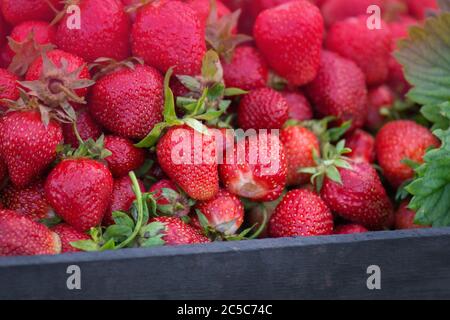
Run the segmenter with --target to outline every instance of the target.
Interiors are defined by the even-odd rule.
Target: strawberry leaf
[[[450,102],[445,102],[438,105],[433,105],[425,106],[421,108],[421,112],[425,118],[434,124],[431,130],[442,129],[446,129],[450,127]]]

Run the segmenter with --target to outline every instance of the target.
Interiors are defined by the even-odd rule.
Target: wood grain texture
[[[371,233],[354,235],[303,238],[290,238],[218,243],[202,245],[145,249],[128,249],[115,252],[93,253],[80,253],[68,255],[29,257],[0,258],[0,299],[349,299],[429,299],[450,298],[450,228]],[[81,268],[81,290],[69,291],[66,286],[66,267],[74,264]],[[366,270],[369,265],[378,265],[381,269],[381,290],[368,290],[366,285],[367,275]]]

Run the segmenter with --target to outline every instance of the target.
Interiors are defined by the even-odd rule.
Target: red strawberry
[[[97,161],[85,158],[78,158],[63,160],[52,170],[47,178],[45,185],[45,191],[47,200],[59,216],[72,226],[80,231],[86,231],[100,224],[110,202],[113,188],[113,179],[111,174],[105,165]]]
[[[314,81],[309,84],[306,88],[308,96],[322,116],[336,116],[341,122],[349,120],[352,120],[352,128],[361,128],[365,122],[367,114],[367,89],[362,71],[351,61],[330,52],[322,52],[321,66],[318,74]]]
[[[182,221],[181,219],[174,217],[158,217],[153,219],[148,223],[156,223],[162,227],[160,234],[162,238],[166,245],[170,246],[177,245],[182,245],[204,243],[211,242],[208,238],[201,234],[198,230]]]
[[[189,214],[190,208],[187,197],[179,191],[176,185],[172,181],[165,179],[157,182],[150,187],[149,192],[154,194],[157,204],[157,212],[161,215],[166,215],[180,217],[185,216]]]
[[[121,60],[125,59],[129,56],[130,52],[129,36],[131,28],[131,22],[121,2],[116,0],[82,0],[78,3],[81,18],[80,25],[81,29],[72,28],[70,21],[72,14],[67,14],[60,22],[57,30],[56,43],[60,49],[81,57],[88,62],[92,62],[101,57],[106,57]]]
[[[124,138],[119,137],[117,136],[109,135],[105,137],[104,144],[104,148],[112,153],[111,155],[105,158],[109,168],[114,177],[119,178],[128,175],[129,172],[137,169],[143,165],[145,160],[145,151],[141,149],[135,147],[132,142]]]
[[[289,106],[283,96],[278,92],[270,88],[261,88],[252,91],[243,97],[239,105],[237,116],[239,127],[245,130],[250,129],[280,129],[288,119]]]
[[[376,137],[376,153],[379,164],[383,170],[384,175],[392,186],[396,188],[400,186],[405,181],[413,177],[413,170],[401,161],[405,159],[410,159],[418,163],[423,163],[423,157],[429,147],[438,147],[440,144],[438,139],[426,128],[419,125],[412,121],[406,120],[398,120],[387,123],[379,132]]]
[[[204,30],[196,12],[188,5],[179,1],[157,1],[147,5],[139,10],[132,30],[131,39],[133,54],[143,58],[146,63],[165,73],[170,67],[174,67],[175,74],[192,75],[200,74],[202,62],[206,49]]]
[[[330,210],[321,198],[313,192],[305,189],[296,189],[288,192],[283,198],[275,210],[269,222],[269,236],[274,237],[315,236],[333,234],[333,216]]]
[[[16,101],[19,97],[18,85],[17,81],[19,80],[17,76],[10,72],[4,69],[0,69],[0,88],[3,90],[0,90],[0,99],[6,99]],[[0,102],[0,111],[7,111],[7,105]]]
[[[129,211],[133,203],[136,198],[136,196],[132,188],[132,184],[131,180],[129,176],[125,176],[114,181],[113,189],[112,194],[111,200],[108,208],[103,218],[103,225],[110,225],[114,223],[112,212],[116,211],[120,211],[125,212]],[[144,192],[145,188],[142,182],[138,180],[139,185],[142,192]]]
[[[436,9],[438,8],[437,1],[435,0],[406,0],[410,14],[414,16],[418,19],[424,19],[425,17],[426,11],[432,9]]]
[[[102,130],[100,126],[95,122],[90,114],[87,109],[82,109],[77,113],[77,117],[76,122],[77,130],[81,138],[85,141],[89,139],[97,140],[102,134]],[[72,123],[63,123],[62,126],[64,138],[64,143],[70,145],[74,148],[79,148],[79,142],[75,134],[74,129]]]
[[[280,136],[280,140],[282,143],[286,155],[287,167],[287,186],[299,185],[307,183],[310,177],[308,174],[300,173],[297,171],[302,168],[313,167],[315,166],[315,162],[313,158],[313,150],[316,150],[319,155],[320,153],[320,146],[318,138],[308,129],[298,126],[290,126],[281,130]]]
[[[366,14],[368,7],[372,5],[375,5],[381,8],[384,13],[384,0],[326,0],[322,7],[321,6],[323,16],[327,26],[329,26],[337,22],[345,19],[349,17],[353,17],[362,15]]]
[[[346,224],[344,225],[340,225],[335,228],[334,233],[335,234],[348,234],[365,233],[369,231],[363,226],[358,224]]]
[[[7,177],[8,176],[7,167],[2,158],[0,156],[0,184],[3,184],[4,181]],[[1,204],[0,207],[1,209]]]
[[[54,8],[58,9],[62,7],[62,4],[60,0],[2,0],[0,3],[2,12],[5,19],[9,24],[16,25],[24,21],[37,20],[50,21],[55,15]]]
[[[32,220],[28,217],[10,210],[0,210],[0,256],[16,256],[53,254],[57,254],[61,252],[61,243],[58,235],[51,231],[45,226]]]
[[[268,80],[268,66],[256,48],[249,46],[240,46],[235,49],[231,62],[222,61],[224,81],[228,87],[235,87],[244,90],[251,90],[267,86],[266,85]]]
[[[191,9],[192,9],[196,12],[199,19],[203,27],[204,26],[205,26],[209,17],[210,13],[210,1],[208,0],[185,0],[184,2],[189,5]],[[217,13],[217,18],[220,18],[227,15],[231,13],[229,9],[219,0],[215,0],[215,2]]]
[[[9,175],[13,184],[17,187],[21,188],[25,187],[38,178],[43,171],[56,159],[56,148],[63,140],[62,130],[59,124],[53,120],[50,121],[47,127],[42,123],[41,116],[38,111],[25,111],[21,112],[12,112],[5,115],[0,121],[0,151],[8,168]]]
[[[22,189],[17,188],[12,185],[8,185],[2,192],[1,197],[2,202],[5,208],[12,210],[25,215],[36,221],[43,219],[54,217],[54,212],[50,207],[45,197],[44,185],[41,180]]]
[[[428,228],[429,226],[418,225],[414,223],[415,216],[416,214],[413,210],[409,209],[408,208],[408,203],[409,202],[405,201],[400,206],[398,210],[396,211],[395,216],[395,229],[409,229]]]
[[[198,200],[207,200],[213,198],[219,190],[218,168],[215,151],[216,145],[214,138],[210,136],[199,133],[191,128],[186,126],[177,126],[170,128],[164,136],[160,140],[157,146],[157,153],[158,161],[162,169],[170,178],[174,182],[180,187],[192,198]]]
[[[393,210],[390,200],[380,180],[376,171],[370,164],[363,162],[359,163],[351,162],[352,169],[338,169],[342,180],[342,185],[326,177],[321,193],[321,197],[327,204],[331,210],[340,216],[345,219],[372,229],[381,229]]]
[[[356,18],[352,17],[340,22],[335,23],[330,29],[328,34],[326,43],[327,49],[335,52],[346,58],[355,62],[365,74],[367,85],[373,85],[381,84],[387,80],[389,70],[389,62],[391,50],[391,44],[392,40],[388,25],[383,22],[381,24],[381,29],[369,29],[367,26],[367,17],[361,16]]]
[[[307,98],[301,92],[297,91],[283,91],[282,94],[288,104],[289,114],[289,118],[300,121],[309,120],[313,118],[313,111],[311,106]]]
[[[299,0],[290,2],[264,11],[259,15],[255,23],[254,30],[254,35],[258,48],[266,59],[272,69],[281,76],[285,78],[294,85],[301,86],[311,81],[316,77],[320,63],[320,55],[324,30],[323,19],[318,8],[305,0]]]
[[[114,133],[123,137],[131,139],[142,139],[150,132],[155,124],[162,121],[163,101],[163,79],[157,70],[151,67],[138,65],[134,69],[123,68],[104,77],[97,81],[93,88],[89,102],[89,110],[98,123]]]
[[[361,162],[374,163],[376,155],[375,154],[375,138],[368,133],[362,130],[358,129],[349,136],[346,141],[346,147],[350,148],[353,151],[346,156],[350,158],[357,162]]]
[[[242,139],[235,144],[233,149],[228,150],[227,153],[232,152],[231,157],[227,154],[225,163],[220,165],[220,174],[221,180],[225,187],[230,192],[239,196],[262,202],[271,201],[276,199],[281,195],[286,184],[287,174],[287,170],[286,157],[281,143],[276,135],[260,133],[260,134]]]
[[[234,235],[244,222],[244,208],[239,198],[225,190],[221,189],[215,197],[207,201],[199,201],[195,207],[208,219],[209,226],[226,235]],[[194,215],[192,223],[199,228],[200,224],[197,216]]]
[[[9,26],[5,21],[0,11],[0,46],[4,46],[6,43],[6,37],[9,32],[10,27]],[[1,4],[0,2],[0,6],[1,8]]]
[[[382,108],[392,108],[394,101],[394,97],[392,92],[388,86],[382,85],[383,86],[376,87],[369,90],[368,97],[368,113],[367,120],[365,125],[370,129],[375,131],[379,129],[383,125],[386,120],[386,118],[380,113]]]
[[[82,251],[71,246],[71,242],[75,242],[83,240],[88,240],[91,238],[86,234],[77,230],[68,224],[62,223],[50,229],[58,235],[61,241],[61,253],[66,253],[77,252]]]

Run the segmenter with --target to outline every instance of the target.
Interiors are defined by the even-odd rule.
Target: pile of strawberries
[[[313,236],[423,227],[413,223],[415,213],[408,208],[408,196],[401,197],[402,186],[413,177],[413,167],[422,161],[427,149],[439,146],[439,141],[431,132],[408,117],[416,108],[403,98],[409,87],[400,64],[394,58],[397,40],[406,37],[409,26],[421,24],[428,10],[437,8],[433,0],[74,0],[0,0],[0,219],[0,256],[50,254],[79,251],[92,251],[250,239],[261,237]],[[382,10],[378,28],[369,28],[367,8],[375,4]],[[174,160],[174,149],[192,142],[178,154],[184,161]],[[230,129],[241,129],[253,135],[235,136]],[[218,150],[241,160],[219,159]]]

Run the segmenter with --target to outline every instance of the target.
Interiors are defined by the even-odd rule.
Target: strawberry
[[[39,21],[26,21],[14,27],[9,38],[9,43],[6,50],[7,59],[12,62],[9,66],[9,70],[21,76],[25,75],[29,67],[41,54],[50,50],[55,46],[51,44],[55,43],[56,31],[54,27],[47,22]]]
[[[90,114],[87,109],[81,109],[77,114],[76,124],[77,130],[79,134],[83,141],[90,139],[96,140],[102,135],[102,130],[100,126],[95,122]],[[62,126],[64,138],[64,143],[69,145],[73,148],[79,148],[79,142],[74,131],[73,123],[62,123]]]
[[[363,226],[358,224],[343,224],[345,225],[340,225],[335,228],[334,233],[335,234],[348,234],[365,233],[369,231]]]
[[[381,114],[381,109],[386,108],[391,109],[393,105],[394,101],[394,96],[392,91],[389,87],[385,85],[380,85],[382,86],[372,88],[369,90],[368,97],[368,114],[365,126],[370,129],[375,131],[379,129],[383,125],[387,118]]]
[[[276,135],[261,133],[253,136],[248,136],[244,139],[239,140],[232,149],[228,150],[224,164],[221,164],[219,168],[221,180],[227,190],[236,195],[260,202],[271,201],[276,199],[281,195],[286,184],[287,174],[287,170],[286,157],[283,148],[279,139]],[[230,157],[228,152],[232,152]]]
[[[2,0],[0,4],[3,15],[6,21],[12,25],[16,25],[22,22],[33,20],[37,20],[50,21],[55,15],[55,9],[60,9],[62,5],[60,0]]]
[[[321,48],[324,29],[323,23],[323,19],[318,8],[305,0],[300,0],[291,2],[263,11],[257,18],[253,32],[256,43],[259,49],[267,61],[269,65],[276,73],[285,78],[293,85],[300,86],[310,82],[315,78],[319,69]]]
[[[202,26],[206,26],[210,13],[210,0],[185,0],[184,2],[189,5],[189,7],[195,11]],[[231,13],[229,9],[219,0],[214,0],[215,2],[217,13],[217,19],[227,15]]]
[[[128,212],[132,206],[133,202],[136,198],[136,196],[132,188],[132,184],[131,180],[129,176],[124,176],[114,181],[112,195],[111,200],[103,218],[103,225],[110,225],[114,224],[112,213],[116,211]],[[144,184],[138,180],[139,185],[142,192],[145,190]]]
[[[250,129],[280,129],[288,119],[289,106],[283,96],[278,92],[270,88],[260,88],[250,92],[241,99],[238,110],[237,116],[239,127],[245,130]]]
[[[209,135],[202,134],[186,126],[176,126],[170,128],[164,136],[159,141],[156,149],[158,161],[161,167],[168,177],[186,192],[192,198],[198,200],[207,200],[213,198],[219,190],[218,168],[215,151],[216,145],[214,138]]]
[[[430,130],[409,120],[398,120],[390,122],[381,128],[376,137],[376,151],[378,162],[383,170],[383,174],[394,188],[398,188],[405,181],[412,178],[414,173],[412,168],[401,162],[406,158],[418,163],[423,163],[423,158],[428,148],[440,146],[439,140],[432,134]]]
[[[381,29],[369,29],[367,26],[367,17],[361,16],[359,17],[354,17],[335,23],[330,29],[327,36],[326,46],[328,50],[334,51],[342,56],[355,62],[365,74],[367,85],[379,85],[386,81],[389,73],[389,63],[392,39],[388,25],[382,21],[381,25]]]
[[[187,216],[190,210],[189,201],[185,195],[181,193],[177,186],[171,181],[167,179],[164,179],[157,182],[150,187],[149,192],[153,194],[157,204],[157,213],[161,215],[166,215],[180,217]]]
[[[128,175],[129,172],[137,169],[143,165],[145,160],[145,151],[142,149],[136,148],[131,141],[121,137],[110,135],[105,136],[104,145],[105,149],[111,152],[112,154],[105,158],[109,169],[115,178],[119,178]]]
[[[175,74],[190,75],[195,75],[200,74],[202,59],[206,51],[204,30],[196,12],[188,5],[179,1],[155,1],[139,9],[131,34],[131,41],[133,54],[143,58],[146,63],[165,73],[170,67],[174,67]]]
[[[54,215],[53,211],[50,207],[45,197],[44,185],[41,180],[22,189],[20,189],[10,184],[2,191],[1,198],[4,208],[12,210],[25,215],[36,221],[53,217]]]
[[[224,61],[222,62],[223,68],[223,75],[226,86],[239,88],[243,90],[252,90],[266,86],[268,79],[268,66],[256,48],[246,45],[235,48],[231,62]]]
[[[403,201],[397,211],[395,213],[395,229],[410,229],[427,228],[431,226],[426,226],[415,224],[414,221],[416,213],[412,210],[408,208],[408,201]]]
[[[282,94],[288,104],[289,114],[289,118],[300,121],[309,120],[313,118],[313,110],[308,100],[301,91],[283,91]]]
[[[67,13],[58,25],[56,37],[56,45],[62,50],[69,52],[82,58],[86,61],[90,63],[101,57],[105,57],[121,60],[127,58],[130,54],[129,36],[131,28],[131,22],[121,2],[116,0],[82,0],[77,3],[80,10],[81,22],[81,29],[73,28],[70,22],[71,14]]]
[[[338,118],[341,123],[348,120],[352,120],[352,128],[359,128],[363,126],[367,115],[367,89],[362,71],[351,61],[330,52],[322,52],[321,66],[318,74],[314,81],[309,84],[306,88],[307,95],[322,116],[334,116]]]
[[[321,6],[323,16],[327,26],[330,26],[336,22],[347,19],[346,18],[358,16],[366,14],[368,6],[375,5],[381,8],[383,13],[385,0],[326,0],[322,7]]]
[[[264,226],[259,235],[258,238],[269,238],[268,229],[268,225],[267,221],[269,221],[275,210],[277,206],[282,199],[281,197],[276,200],[271,202],[259,203],[258,205],[254,206],[248,211],[246,213],[246,223],[251,226],[254,226],[254,228],[260,228],[264,223]]]
[[[10,210],[0,210],[0,256],[16,256],[53,254],[57,254],[61,252],[61,243],[58,235],[50,230],[45,226],[32,220],[28,217]]]
[[[9,25],[6,23],[0,11],[0,47],[3,47],[6,43],[6,37],[9,33],[10,29]],[[0,4],[0,9],[1,7],[1,2]]]
[[[113,179],[111,174],[105,165],[97,161],[85,158],[71,158],[61,161],[50,173],[45,183],[45,192],[47,200],[59,216],[76,229],[80,231],[86,231],[100,224],[110,202],[113,188]]]
[[[338,168],[342,183],[335,182],[326,176],[321,193],[321,197],[333,212],[345,219],[364,226],[371,229],[380,229],[393,211],[392,205],[375,169],[370,164],[363,162],[358,163],[350,162],[352,169]]]
[[[47,126],[42,122],[40,113],[36,111],[16,111],[6,114],[0,121],[0,151],[8,168],[9,175],[13,184],[17,187],[21,188],[25,187],[38,178],[56,158],[56,147],[62,142],[63,138],[61,127],[56,121],[50,120]]]
[[[196,209],[200,211],[208,221],[208,226],[221,233],[227,235],[234,235],[244,222],[244,208],[239,198],[225,190],[221,189],[214,198],[206,201],[199,201],[196,206]],[[196,227],[201,229],[198,217],[194,216],[192,223]]]
[[[288,192],[283,198],[276,208],[269,222],[269,236],[274,237],[315,236],[333,234],[333,216],[330,210],[322,199],[312,191],[301,189],[296,189]]]
[[[350,135],[346,141],[346,147],[350,148],[353,151],[346,156],[352,159],[356,162],[361,162],[374,163],[376,155],[375,154],[375,139],[372,135],[362,130],[358,129]]]
[[[410,14],[417,18],[421,20],[425,18],[427,10],[437,9],[438,8],[437,1],[435,0],[406,0]]]
[[[178,245],[197,244],[211,242],[208,238],[201,234],[201,232],[189,225],[184,222],[180,219],[175,217],[158,217],[150,220],[149,224],[153,224],[161,229],[157,236],[161,238],[164,242],[164,244],[169,246]]]
[[[320,147],[318,138],[309,130],[300,126],[290,126],[281,130],[280,137],[281,142],[286,155],[287,167],[287,185],[289,186],[300,185],[308,182],[309,178],[309,175],[303,173],[299,173],[298,170],[302,168],[311,167],[315,165],[315,162],[313,156],[313,149],[319,154]]]
[[[142,139],[151,131],[154,125],[162,121],[163,101],[163,78],[156,69],[148,66],[137,65],[134,69],[127,68],[123,68],[104,77],[97,81],[92,90],[89,102],[89,109],[95,120],[107,129],[116,134],[125,138],[134,139]]]
[[[7,70],[0,68],[0,88],[2,89],[0,92],[0,99],[5,99],[15,101],[19,98],[19,93],[17,81],[18,81],[18,77],[12,73]],[[0,111],[6,111],[8,107],[6,103],[0,102]]]
[[[3,185],[4,181],[7,177],[8,176],[7,167],[2,158],[0,156],[0,184]],[[0,208],[2,207],[0,202]]]
[[[71,226],[65,223],[61,223],[50,229],[58,235],[61,241],[61,253],[65,253],[78,252],[82,250],[74,248],[70,243],[90,239],[90,237],[86,234],[77,230]]]

